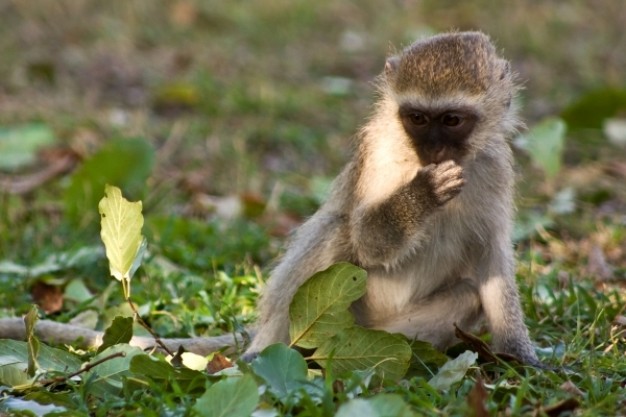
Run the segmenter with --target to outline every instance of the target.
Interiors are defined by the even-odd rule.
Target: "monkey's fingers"
[[[436,196],[438,200],[439,204],[443,205],[455,197],[461,192],[466,180],[462,178],[458,178],[450,181],[446,182],[436,190]]]
[[[434,176],[434,192],[440,204],[444,204],[459,194],[465,184],[465,180],[463,174],[463,168],[452,161],[447,161],[435,167]]]

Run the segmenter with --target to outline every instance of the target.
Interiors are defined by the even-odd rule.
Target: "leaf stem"
[[[134,315],[134,319],[145,329],[149,332],[154,339],[158,346],[162,349],[168,354],[173,357],[175,356],[173,352],[168,348],[157,333],[152,329],[150,327],[141,317],[130,297],[127,297],[126,300],[129,304]]]

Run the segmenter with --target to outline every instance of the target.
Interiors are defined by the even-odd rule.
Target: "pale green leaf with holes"
[[[314,275],[304,284],[298,290],[291,304],[290,311],[290,326],[289,330],[291,345],[306,348],[314,348],[320,345],[342,330],[353,326],[354,319],[348,308],[356,300],[365,294],[366,286],[366,271],[348,263],[338,263]]]
[[[332,367],[333,371],[338,374],[355,370],[374,369],[378,375],[388,380],[398,380],[403,377],[408,369],[412,354],[412,350],[404,337],[400,335],[395,335],[379,330],[366,329],[358,326],[354,326],[341,332],[341,333],[322,344],[309,359],[313,359],[325,369]]]

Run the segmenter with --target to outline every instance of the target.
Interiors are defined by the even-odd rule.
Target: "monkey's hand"
[[[441,207],[460,193],[465,183],[462,167],[450,159],[439,164],[430,164],[418,171],[413,181],[413,186],[416,192],[425,197],[425,201],[431,202],[436,207]]]

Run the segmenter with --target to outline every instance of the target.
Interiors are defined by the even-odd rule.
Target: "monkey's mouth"
[[[422,165],[439,164],[449,160],[452,160],[458,164],[460,163],[460,158],[452,152],[450,152],[446,149],[440,149],[427,152],[422,152],[418,153],[418,156]]]

